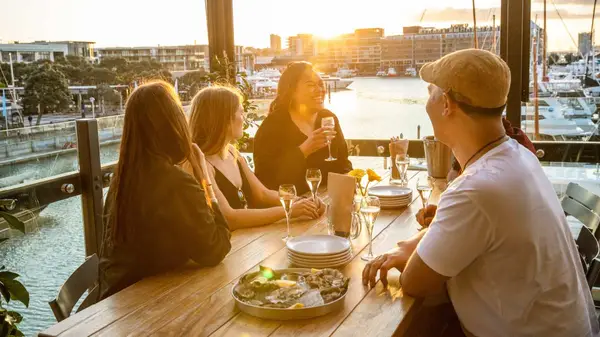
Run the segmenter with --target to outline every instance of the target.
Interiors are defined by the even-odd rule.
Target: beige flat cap
[[[441,88],[446,92],[451,91],[456,94],[455,98],[463,103],[476,107],[487,108],[498,108],[506,104],[511,78],[509,67],[500,57],[488,51],[477,49],[466,49],[449,54],[436,61],[425,64],[420,71],[420,78]]]

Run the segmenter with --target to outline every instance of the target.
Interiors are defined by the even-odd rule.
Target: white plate
[[[348,250],[344,252],[339,254],[327,255],[309,255],[296,253],[290,250],[288,250],[288,255],[290,255],[301,259],[310,260],[321,261],[326,260],[330,260],[343,258],[349,255],[351,255],[351,250]]]
[[[352,257],[352,254],[345,255],[338,258],[326,259],[325,260],[321,259],[316,259],[302,258],[288,253],[288,257],[290,260],[305,263],[325,264],[338,263],[346,260]]]
[[[385,198],[388,197],[399,197],[411,195],[412,191],[410,188],[397,186],[388,185],[386,186],[376,186],[369,188],[369,195]]]
[[[295,260],[290,260],[290,263],[293,265],[306,268],[315,268],[319,269],[326,268],[335,268],[343,266],[347,264],[351,261],[352,261],[352,257],[337,263],[325,263],[321,264],[315,263],[306,263]]]
[[[295,237],[287,241],[286,245],[288,249],[296,253],[307,255],[332,255],[342,253],[350,249],[350,243],[348,239],[343,238],[331,235],[309,235],[307,236],[303,236]]]

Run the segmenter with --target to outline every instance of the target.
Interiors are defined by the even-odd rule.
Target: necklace
[[[463,172],[465,168],[466,169],[470,161],[483,151],[485,149],[489,146],[497,142],[506,137],[506,134],[503,135],[497,138],[486,144],[482,147],[465,162],[464,169],[462,170]]]

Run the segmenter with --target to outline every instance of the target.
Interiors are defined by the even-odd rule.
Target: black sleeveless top
[[[253,205],[251,189],[249,183],[238,160],[237,164],[242,180],[242,186],[240,190],[219,170],[213,165],[215,172],[215,181],[222,193],[223,193],[229,204],[234,209],[245,209]]]

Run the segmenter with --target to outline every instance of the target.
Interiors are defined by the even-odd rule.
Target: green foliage
[[[11,300],[21,302],[28,308],[30,298],[29,293],[23,284],[16,279],[21,275],[16,273],[9,271],[2,265],[0,268],[0,337],[11,336],[24,336],[22,332],[18,329],[18,325],[23,319],[22,315],[15,311],[6,309],[2,304],[3,300],[7,305]],[[8,213],[4,212],[0,212],[0,217],[6,221],[9,227],[24,233],[24,224],[15,217]],[[0,239],[0,242],[5,241]]]
[[[109,86],[111,85],[105,84],[99,84],[95,90],[89,91],[91,95],[99,100],[104,99],[104,104],[120,104],[120,93],[114,89]]]
[[[55,69],[50,65],[43,65],[35,70],[28,78],[25,87],[25,91],[23,97],[23,101],[24,109],[29,113],[36,113],[39,104],[39,112],[37,124],[38,126],[41,119],[41,115],[45,113],[62,111],[67,109],[71,100],[71,96],[69,92],[66,79],[62,72]]]
[[[226,57],[222,58],[215,58],[213,62],[215,62],[214,71],[206,75],[207,81],[217,84],[234,85],[238,89],[241,94],[243,99],[242,103],[245,114],[244,115],[244,119],[243,136],[237,142],[236,147],[242,151],[246,149],[250,138],[247,129],[253,126],[256,126],[261,119],[256,112],[258,108],[251,100],[252,90],[252,85],[245,79],[246,73],[237,73],[236,70],[235,64],[230,62]]]
[[[554,65],[558,63],[560,59],[560,56],[556,53],[549,53],[548,58],[548,65],[550,66]]]
[[[206,85],[207,81],[207,73],[203,70],[192,71],[188,72],[183,76],[179,78],[178,83],[180,91],[186,91],[188,98],[192,98],[198,91]]]

